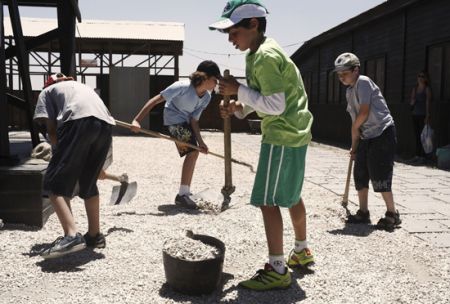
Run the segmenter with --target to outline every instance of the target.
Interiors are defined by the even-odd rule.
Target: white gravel
[[[202,261],[215,258],[219,256],[220,252],[218,248],[204,243],[198,240],[195,240],[185,236],[183,237],[180,236],[167,239],[164,243],[163,247],[163,251],[169,255],[173,257],[181,260],[192,261]]]
[[[401,230],[390,233],[363,228],[345,227],[343,221],[345,215],[338,196],[307,180],[309,173],[307,166],[303,195],[307,208],[309,244],[316,256],[316,271],[311,274],[293,272],[293,285],[286,291],[254,292],[238,288],[236,283],[253,275],[267,260],[266,240],[260,211],[248,204],[254,176],[246,167],[233,165],[233,182],[237,191],[232,194],[231,208],[222,213],[181,209],[173,204],[178,188],[182,161],[179,157],[173,144],[156,138],[134,136],[114,138],[114,162],[108,171],[115,174],[128,173],[130,180],[138,182],[138,193],[129,205],[107,206],[114,182],[100,181],[99,186],[103,203],[101,207],[101,223],[108,245],[104,250],[87,250],[69,257],[45,261],[36,253],[62,233],[56,216],[52,215],[43,229],[38,230],[20,226],[6,225],[0,232],[0,303],[221,303],[450,303],[450,249],[436,248]],[[222,288],[210,295],[194,297],[177,294],[166,284],[161,252],[165,241],[178,236],[186,230],[213,236],[224,242],[226,247]],[[200,156],[194,178],[192,189],[194,193],[210,188],[219,194],[224,182],[222,161],[212,156]],[[256,135],[233,134],[233,157],[252,164],[256,168],[260,137]],[[323,149],[336,149],[336,162],[345,162],[346,151],[321,145],[312,145],[308,151],[308,162],[321,162],[315,155]],[[291,250],[295,240],[287,211],[283,209],[285,255]],[[79,199],[74,199],[72,206],[80,232],[84,233],[88,228],[83,205]],[[221,133],[204,132],[205,141],[212,152],[223,153]]]

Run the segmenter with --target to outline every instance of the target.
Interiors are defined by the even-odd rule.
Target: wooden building
[[[378,84],[384,95],[396,123],[398,140],[398,154],[403,157],[413,156],[415,149],[414,133],[409,103],[411,91],[415,85],[418,72],[426,69],[429,73],[433,95],[432,112],[432,126],[435,131],[435,142],[438,147],[449,144],[450,140],[450,19],[450,0],[389,0],[331,29],[308,41],[293,54],[292,58],[300,69],[309,98],[309,106],[314,116],[313,135],[316,140],[327,141],[349,146],[351,120],[346,110],[345,87],[340,84],[333,70],[335,57],[344,52],[353,52],[360,58],[362,74],[369,76]]]

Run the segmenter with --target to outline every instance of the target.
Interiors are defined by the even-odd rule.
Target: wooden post
[[[222,193],[224,196],[224,201],[222,205],[222,210],[228,208],[230,200],[231,200],[230,195],[236,190],[232,183],[232,176],[231,153],[231,119],[232,118],[228,117],[224,119],[224,124],[223,128],[224,136],[224,146],[225,168],[225,184],[222,189]],[[230,100],[230,96],[223,95],[223,100],[224,106],[228,106]],[[227,79],[230,75],[229,70],[224,70],[224,78]]]
[[[8,158],[10,155],[9,139],[8,130],[8,124],[9,120],[6,93],[6,79],[5,54],[4,39],[3,18],[3,4],[0,3],[0,158]]]

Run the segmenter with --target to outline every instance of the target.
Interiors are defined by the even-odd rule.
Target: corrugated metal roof
[[[170,22],[130,21],[94,20],[83,20],[83,23],[77,23],[78,30],[76,32],[76,37],[83,38],[109,39],[148,40],[183,41],[185,36],[184,23]],[[21,22],[24,36],[31,37],[37,36],[44,33],[57,28],[57,19],[27,18],[21,18]],[[11,23],[8,17],[5,17],[5,36],[13,36],[12,32]]]

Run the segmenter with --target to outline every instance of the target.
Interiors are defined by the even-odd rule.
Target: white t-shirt
[[[92,116],[104,121],[111,125],[115,125],[114,119],[111,115],[101,99],[92,88],[84,84],[71,80],[56,83],[42,90],[38,98],[34,115],[34,119],[47,118],[57,122],[57,127],[61,126],[66,122]]]

